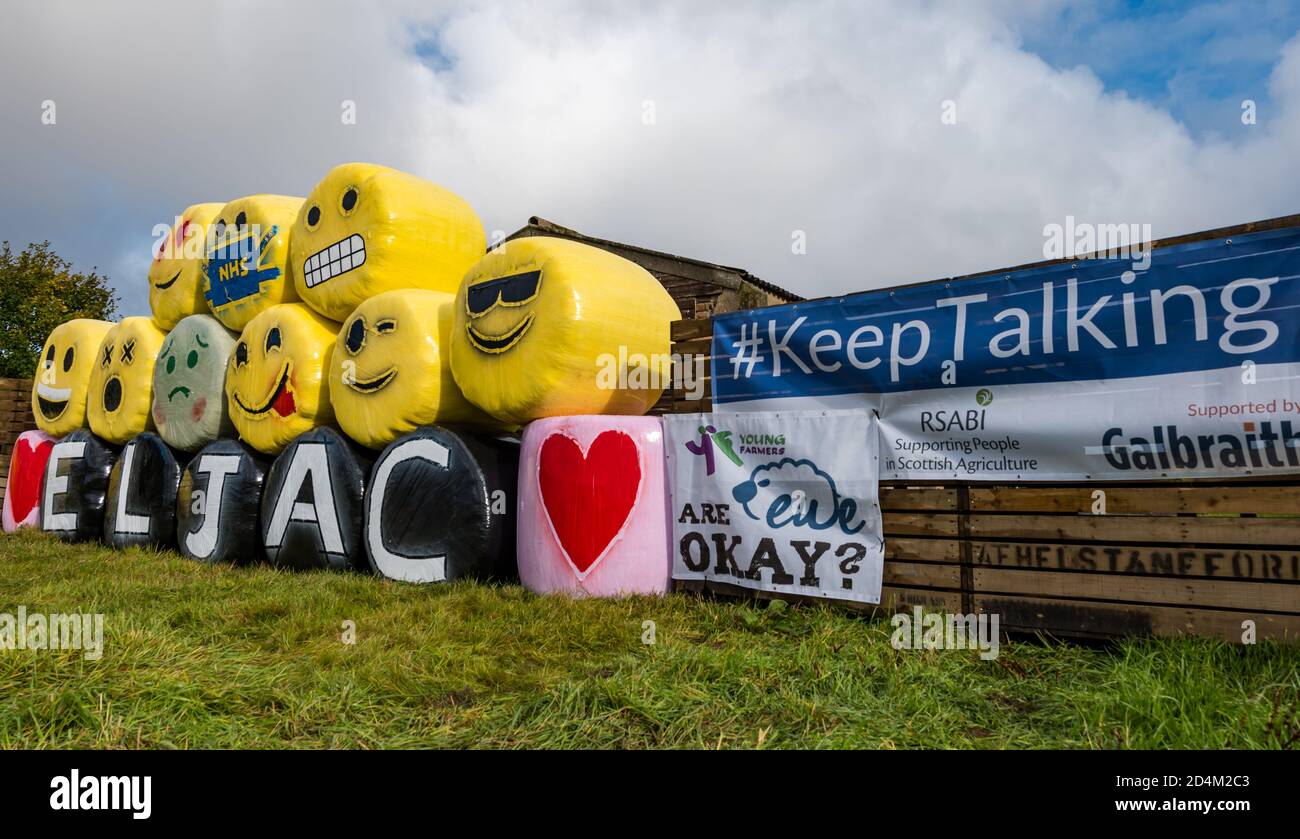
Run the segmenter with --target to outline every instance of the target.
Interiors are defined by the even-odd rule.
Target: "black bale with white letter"
[[[63,437],[52,449],[42,482],[42,504],[41,513],[42,529],[70,542],[98,540],[103,537],[105,508],[110,473],[118,455],[118,449],[83,428]]]
[[[184,555],[199,562],[248,564],[260,560],[263,550],[260,523],[260,508],[269,462],[241,441],[221,438],[205,446],[193,458],[182,475],[177,498],[177,548]]]
[[[515,506],[520,446],[517,441],[494,439],[426,425],[385,447],[372,469],[365,510],[365,551],[372,570],[391,579],[425,583],[469,578],[515,578]]]
[[[365,485],[374,456],[333,429],[321,426],[303,434],[290,443],[274,461],[267,476],[261,507],[262,542],[269,562],[278,567],[301,569],[364,570],[366,565],[362,534]]]
[[[120,548],[135,545],[173,546],[176,534],[176,497],[183,467],[176,454],[157,434],[146,432],[133,438],[125,444],[111,472],[105,509],[104,538],[111,546]]]

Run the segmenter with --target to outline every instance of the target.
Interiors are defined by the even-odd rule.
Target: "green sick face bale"
[[[169,445],[184,451],[195,451],[220,437],[234,437],[234,427],[228,412],[224,387],[227,365],[238,338],[210,315],[193,315],[182,319],[168,335],[154,367],[154,390],[153,419],[160,435]]]

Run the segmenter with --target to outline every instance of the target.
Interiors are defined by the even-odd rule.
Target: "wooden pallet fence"
[[[898,482],[881,484],[881,503],[886,541],[883,609],[924,606],[952,611],[998,613],[1004,630],[1082,637],[1198,635],[1240,643],[1247,638],[1300,641],[1300,479],[1003,485],[969,482],[910,485]],[[686,320],[673,326],[674,353],[711,353],[711,322]],[[673,412],[711,411],[711,386],[703,398],[693,399],[675,390]]]
[[[29,379],[0,378],[0,502],[3,501],[10,460],[16,438],[20,433],[36,428],[31,406],[31,393],[33,382]]]

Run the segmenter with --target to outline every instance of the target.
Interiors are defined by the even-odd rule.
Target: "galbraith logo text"
[[[1154,426],[1150,438],[1139,436],[1126,437],[1123,428],[1108,428],[1102,439],[1102,452],[1110,465],[1118,470],[1212,469],[1216,468],[1241,469],[1300,466],[1300,432],[1293,430],[1291,421],[1281,421],[1279,434],[1269,420],[1258,423],[1244,423],[1242,435],[1226,433],[1191,435],[1180,434],[1176,425]]]
[[[68,776],[55,776],[51,781],[50,807],[54,810],[129,810],[134,819],[148,819],[151,814],[151,776],[81,776],[77,769],[72,769]]]

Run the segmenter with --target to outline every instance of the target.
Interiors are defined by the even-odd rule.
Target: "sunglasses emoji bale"
[[[456,321],[451,340],[451,362],[455,380],[469,400],[503,424],[514,427],[545,416],[595,414],[644,414],[658,399],[671,380],[669,323],[681,317],[675,302],[659,282],[642,267],[606,251],[572,241],[550,237],[527,237],[509,241],[485,255],[467,274],[456,296]]]

